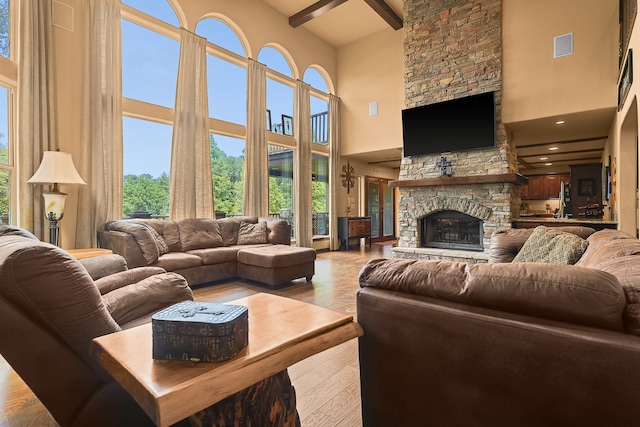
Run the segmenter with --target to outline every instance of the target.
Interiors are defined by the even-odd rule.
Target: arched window
[[[146,0],[122,0],[121,3],[136,9],[142,12],[167,23],[175,27],[180,27],[180,24],[176,14],[173,8],[169,2],[165,0],[156,0],[152,1]]]
[[[325,79],[322,75],[316,68],[310,67],[305,70],[303,77],[303,81],[308,84],[312,87],[322,92],[328,93],[328,87]]]
[[[288,77],[293,77],[292,69],[290,65],[284,56],[281,52],[274,48],[269,46],[266,46],[259,50],[258,61],[266,65],[270,69],[278,72]]]
[[[195,33],[205,38],[211,43],[223,48],[240,56],[246,56],[246,51],[239,37],[231,27],[219,19],[213,18],[205,18],[198,22]]]

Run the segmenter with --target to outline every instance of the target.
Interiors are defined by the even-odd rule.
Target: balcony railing
[[[312,142],[322,144],[328,144],[328,112],[322,112],[311,116],[311,134]]]

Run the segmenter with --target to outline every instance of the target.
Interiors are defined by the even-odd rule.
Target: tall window
[[[16,87],[2,82],[17,81],[17,75],[10,75],[0,74],[0,224],[7,224],[14,223],[15,201],[13,195],[15,187],[15,173],[14,138],[12,132],[13,127],[11,123],[14,106],[14,99],[13,94]],[[4,63],[2,69],[9,71],[18,69],[11,59],[11,34],[14,28],[11,28],[12,16],[17,8],[17,3],[6,0],[0,0],[0,62]]]
[[[145,212],[157,217],[168,217],[170,200],[169,193],[169,177],[171,158],[172,126],[145,120],[123,117],[124,161],[123,211],[125,215],[131,215],[136,212]]]
[[[207,57],[207,84],[209,117],[242,125],[246,125],[247,72],[246,68],[245,51],[237,34],[225,23],[217,19],[205,18],[196,25],[196,34],[206,38],[213,46],[209,46]],[[241,65],[226,58],[222,58],[220,50],[215,48],[216,46],[242,57]],[[235,57],[225,52],[225,56]]]
[[[312,156],[312,228],[314,236],[324,236],[329,235],[329,160],[328,156],[313,153]]]
[[[10,24],[11,20],[10,9],[10,0],[0,0],[0,54],[6,58],[10,58]]]
[[[293,226],[294,186],[294,150],[290,148],[274,145],[268,145],[269,189],[269,215],[278,218],[285,219],[289,224]]]
[[[11,194],[12,182],[13,162],[10,150],[9,135],[9,89],[0,85],[0,224],[7,224],[11,223]]]
[[[322,92],[322,97],[312,93],[310,99],[311,121],[311,141],[315,143],[326,145],[328,144],[328,98],[326,94],[328,90],[326,82],[322,75],[314,68],[308,68],[304,74],[303,81],[309,85],[318,92]]]
[[[267,110],[266,114],[267,120],[267,130],[275,133],[292,136],[294,135],[293,128],[294,89],[292,85],[273,73],[267,73],[273,75],[267,78],[266,89],[266,94]],[[260,51],[258,57],[258,61],[266,65],[269,70],[275,71],[283,75],[291,78],[293,74],[290,65],[282,54],[274,48],[270,47],[263,47]]]
[[[169,217],[169,194],[172,132],[171,119],[175,101],[180,44],[178,40],[178,19],[171,5],[165,1],[123,0],[122,41],[122,58],[123,116],[123,163],[124,167],[123,206],[123,216],[129,216],[141,211],[157,217]],[[137,9],[132,11],[127,6]],[[162,32],[156,31],[160,27]]]
[[[245,141],[241,139],[215,134],[210,134],[210,146],[212,171],[214,192],[214,206],[217,211],[223,212],[228,216],[238,216],[243,214],[244,210],[244,161]]]

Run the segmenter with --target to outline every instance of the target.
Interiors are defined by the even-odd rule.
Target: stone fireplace
[[[495,92],[496,148],[408,157],[403,157],[398,180],[389,184],[399,188],[399,228],[398,245],[393,251],[394,258],[450,259],[477,262],[487,262],[491,234],[500,227],[511,227],[512,214],[517,212],[520,201],[520,187],[524,179],[517,174],[517,160],[516,151],[501,121],[502,96],[501,89],[502,56],[501,43],[501,0],[450,0],[434,2],[425,2],[421,0],[405,0],[404,7],[405,28],[405,107],[409,108],[486,92]],[[442,155],[451,163],[454,172],[452,176],[442,174],[437,165]],[[436,222],[429,228],[429,217]]]

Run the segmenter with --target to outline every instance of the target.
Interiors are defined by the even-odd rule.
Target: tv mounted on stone
[[[404,156],[412,156],[464,151],[495,147],[495,135],[496,131],[494,91],[402,110],[403,142]]]

